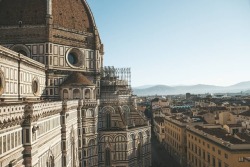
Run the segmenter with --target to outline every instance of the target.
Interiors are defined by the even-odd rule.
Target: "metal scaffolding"
[[[102,78],[106,78],[104,79],[109,81],[113,81],[117,82],[114,84],[119,85],[125,85],[129,87],[130,89],[131,87],[131,72],[130,68],[115,68],[112,66],[105,66],[104,68],[103,66],[102,73]]]

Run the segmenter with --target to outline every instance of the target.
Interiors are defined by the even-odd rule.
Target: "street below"
[[[152,167],[180,167],[180,166],[169,154],[165,149],[159,142],[153,132],[152,134],[151,142],[152,146],[152,151],[151,149],[152,157]]]

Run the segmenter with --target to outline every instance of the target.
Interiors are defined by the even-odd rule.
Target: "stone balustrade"
[[[0,124],[6,122],[10,122],[11,120],[15,120],[22,119],[24,114],[24,112],[25,104],[17,104],[15,105],[10,105],[4,106],[0,106]]]

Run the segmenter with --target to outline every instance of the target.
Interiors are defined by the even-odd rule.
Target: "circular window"
[[[66,55],[66,59],[68,63],[71,67],[84,67],[84,56],[83,52],[78,49],[74,48],[72,49],[71,49],[68,51]]]
[[[32,83],[32,90],[34,95],[38,95],[39,91],[39,84],[37,79],[34,79]]]
[[[68,60],[70,64],[75,65],[77,64],[78,60],[78,59],[75,53],[69,53],[68,56]]]
[[[4,92],[5,84],[5,79],[2,71],[0,71],[0,94],[1,96]]]

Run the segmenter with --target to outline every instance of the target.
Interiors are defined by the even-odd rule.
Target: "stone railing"
[[[58,110],[62,110],[62,101],[57,101],[59,102],[45,102],[37,103],[29,104],[25,107],[29,107],[28,109],[32,110],[33,111],[33,115],[35,116],[44,114],[45,113],[46,113]]]
[[[14,104],[12,105],[0,106],[0,123],[3,123],[8,121],[9,120],[15,120],[20,119],[24,116],[24,112],[25,104]]]
[[[67,109],[77,107],[79,104],[79,100],[66,100],[68,101],[63,101],[63,103],[64,107],[69,108]]]

